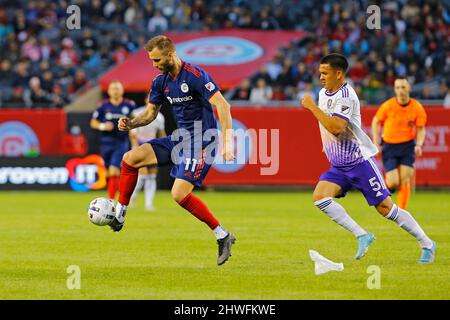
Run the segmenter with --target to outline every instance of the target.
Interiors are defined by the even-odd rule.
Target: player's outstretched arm
[[[210,98],[209,102],[216,107],[219,119],[220,124],[222,129],[222,134],[223,148],[222,153],[223,159],[227,161],[234,160],[234,147],[233,142],[232,123],[232,119],[230,109],[230,105],[223,96],[220,91],[219,91]]]
[[[372,130],[372,140],[375,145],[379,150],[380,148],[380,139],[381,123],[376,115],[375,117],[374,115],[371,126]]]
[[[157,106],[151,103],[147,103],[146,109],[134,118],[130,120],[129,118],[123,117],[119,119],[118,126],[119,130],[124,131],[128,131],[135,128],[147,125],[151,122],[156,119],[158,113],[161,106]]]
[[[331,133],[336,136],[344,132],[348,124],[346,120],[336,116],[329,116],[322,111],[316,104],[311,96],[305,95],[302,99],[301,103],[306,109],[310,110],[319,122]]]
[[[101,122],[96,119],[91,119],[90,123],[90,127],[93,129],[101,131],[111,131],[114,129],[114,125],[113,123],[109,121],[105,122]]]

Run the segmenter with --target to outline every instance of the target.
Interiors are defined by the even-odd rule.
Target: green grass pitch
[[[303,299],[450,299],[450,194],[425,192],[413,194],[408,208],[431,238],[438,243],[436,262],[430,265],[418,265],[420,250],[417,241],[394,223],[383,218],[372,208],[368,207],[362,195],[353,192],[340,201],[357,222],[378,237],[361,262],[354,260],[357,243],[354,237],[313,206],[310,192],[197,192],[226,228],[234,232],[237,238],[231,259],[221,267],[216,266],[217,248],[214,236],[207,226],[197,220],[171,200],[169,192],[158,191],[155,202],[156,212],[144,212],[142,194],[136,208],[129,210],[125,227],[120,233],[114,233],[107,227],[98,227],[89,222],[86,212],[87,205],[94,197],[105,196],[105,192],[73,193],[75,192],[0,192],[0,299],[274,299],[298,300]],[[308,252],[312,248],[331,260],[344,263],[345,270],[316,276]],[[369,289],[366,282],[374,274],[366,272],[371,264],[380,267],[380,289]],[[80,268],[80,289],[69,289],[67,284],[71,264]]]

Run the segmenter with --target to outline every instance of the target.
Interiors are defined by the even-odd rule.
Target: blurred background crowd
[[[288,1],[274,0],[245,1],[235,0],[156,0],[152,1],[134,0],[105,0],[51,1],[47,0],[13,1],[0,0],[0,108],[13,107],[41,108],[62,107],[68,104],[84,90],[95,84],[98,77],[112,67],[124,61],[129,55],[142,48],[146,41],[154,35],[168,31],[198,31],[236,28],[243,29],[276,30],[303,30],[307,35],[280,49],[276,55],[254,75],[226,94],[231,100],[246,100],[253,103],[265,104],[274,101],[298,100],[306,93],[318,94],[319,88],[317,69],[320,58],[330,52],[340,52],[349,58],[348,80],[366,104],[379,104],[393,94],[392,88],[395,77],[405,75],[413,86],[413,97],[428,100],[439,100],[450,107],[448,88],[450,84],[450,7],[448,2],[435,0],[378,1],[381,11],[381,30],[370,30],[366,27],[367,15],[366,10],[372,1],[292,0]],[[67,8],[72,3],[81,8],[81,30],[69,30],[66,26]]]

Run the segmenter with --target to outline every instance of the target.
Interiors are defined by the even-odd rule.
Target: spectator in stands
[[[74,44],[72,39],[71,39],[67,37],[63,39],[62,44],[62,48],[63,48],[59,55],[58,62],[59,65],[63,67],[68,67],[68,68],[72,67],[77,64],[78,64],[79,60],[78,54],[77,53],[74,48]]]
[[[292,62],[288,59],[286,59],[283,66],[281,71],[276,79],[274,83],[279,86],[283,88],[293,87],[295,83],[295,79],[292,76]]]
[[[25,16],[24,11],[21,9],[16,9],[15,12],[13,26],[14,32],[15,34],[19,34],[21,32],[26,31],[29,27],[28,23]]]
[[[31,35],[25,42],[22,46],[21,49],[21,56],[29,59],[33,62],[39,61],[41,58],[41,49],[35,37]]]
[[[256,87],[252,88],[250,93],[250,97],[249,99],[251,103],[260,104],[265,104],[271,100],[273,92],[271,87],[267,84],[264,78],[259,78],[256,83]]]
[[[268,64],[267,62],[266,69],[267,67],[267,72],[271,79],[271,82],[275,82],[282,70],[282,57],[280,54],[276,54]]]
[[[4,8],[0,7],[0,42],[4,41],[8,36],[8,34],[13,33],[14,31],[13,26],[9,21],[6,11]]]
[[[54,48],[50,42],[48,38],[42,37],[44,38],[40,38],[39,42],[40,46],[41,60],[50,60],[54,54]]]
[[[14,73],[12,69],[12,64],[10,60],[6,59],[5,59],[1,61],[0,66],[0,87],[9,86],[12,84],[12,80],[14,75]]]
[[[41,86],[40,81],[41,80],[37,77],[35,76],[30,79],[29,84],[30,89],[29,93],[29,97],[31,101],[32,105],[30,106],[33,108],[45,108],[50,106],[51,100],[49,96],[49,93],[44,91]]]
[[[259,13],[254,23],[254,27],[258,29],[265,30],[273,30],[280,29],[280,27],[277,21],[277,20],[272,17],[270,8],[266,7],[264,7]]]
[[[92,32],[89,28],[85,30],[84,29],[82,38],[79,41],[78,45],[80,49],[81,49],[83,53],[82,56],[84,60],[86,57],[86,53],[88,49],[96,50],[98,49],[98,45],[97,41],[94,37]]]
[[[248,79],[243,79],[241,82],[240,86],[236,89],[231,99],[234,100],[249,100],[250,98],[251,83],[250,82]]]
[[[206,16],[208,12],[208,10],[203,0],[195,0],[193,5],[192,7],[191,16],[191,20],[194,21],[203,21]]]
[[[41,83],[41,87],[44,91],[49,92],[51,92],[53,88],[55,82],[53,77],[53,73],[49,70],[47,70],[42,74]]]
[[[168,21],[166,17],[162,15],[161,11],[157,10],[154,15],[154,16],[149,19],[147,27],[148,31],[152,33],[161,33],[167,30],[168,28]]]
[[[271,83],[271,78],[269,74],[268,75],[267,67],[266,65],[262,65],[259,70],[252,78],[252,86],[255,86],[257,83],[258,79],[262,78],[263,80],[264,78],[265,83],[270,85]]]
[[[34,0],[30,1],[3,1],[0,10],[0,62],[9,61],[13,74],[8,79],[2,78],[0,82],[8,86],[4,88],[3,101],[14,92],[13,86],[21,85],[23,93],[28,91],[30,75],[39,75],[43,89],[50,92],[44,79],[46,70],[42,71],[39,66],[42,60],[50,62],[53,79],[57,79],[66,98],[71,86],[75,66],[80,65],[86,72],[87,80],[93,79],[116,63],[120,63],[130,53],[142,48],[146,41],[151,20],[153,32],[160,31],[209,30],[233,28],[256,28],[261,30],[292,29],[301,29],[306,32],[303,38],[280,49],[274,63],[250,77],[252,87],[256,87],[256,80],[262,77],[277,95],[279,85],[288,99],[295,99],[298,93],[297,83],[316,83],[315,72],[319,58],[331,51],[351,56],[348,76],[354,83],[354,88],[360,91],[368,103],[378,103],[383,101],[395,77],[405,75],[420,99],[424,93],[429,97],[441,99],[447,95],[435,87],[437,78],[448,78],[450,61],[447,57],[449,13],[443,4],[437,1],[391,1],[382,3],[382,30],[370,30],[364,27],[367,20],[364,2],[352,2],[347,5],[337,1],[236,1],[216,0],[212,1],[196,0],[157,1],[129,0],[125,1],[113,0],[75,1],[82,9],[82,36],[77,32],[67,32],[65,25],[67,1]],[[22,66],[25,58],[28,66]],[[110,48],[119,48],[115,53]]]
[[[447,93],[444,99],[444,100],[443,104],[444,108],[450,108],[450,91],[447,91]]]
[[[445,80],[441,80],[439,86],[438,91],[435,98],[438,99],[445,99],[445,98],[449,91],[448,88],[447,84]]]
[[[24,88],[21,86],[15,86],[12,91],[12,95],[4,101],[4,107],[6,107],[10,106],[16,108],[23,108],[27,106],[27,104],[24,97]]]
[[[347,75],[349,77],[355,81],[356,82],[361,82],[368,76],[369,72],[368,68],[364,62],[364,60],[359,57],[357,57],[355,62],[354,63],[351,67]]]
[[[116,47],[112,54],[112,59],[116,65],[119,65],[123,63],[128,56],[128,52],[123,45],[120,44],[116,46]]]
[[[74,93],[75,92],[87,84],[86,74],[84,70],[82,69],[77,69],[75,74],[73,83],[72,84],[70,90],[69,88],[70,93]]]
[[[300,61],[297,65],[297,69],[295,73],[294,82],[297,85],[299,85],[299,83],[308,83],[312,81],[312,74],[310,70],[310,69],[307,68],[305,63],[301,62]]]
[[[57,108],[61,108],[68,104],[70,101],[63,91],[61,85],[56,83],[52,88],[52,90],[49,96],[46,98],[50,100],[50,101],[48,105],[50,107]]]
[[[22,58],[18,63],[16,66],[16,69],[13,76],[12,85],[15,86],[20,86],[24,88],[28,87],[29,80],[30,78],[29,67],[29,63],[27,59]]]
[[[53,24],[49,22],[44,20],[42,23],[42,27],[37,34],[38,34],[39,38],[45,38],[49,39],[50,42],[55,43],[59,43],[61,40],[61,34],[60,29],[59,29],[57,24]]]
[[[128,2],[130,3],[127,9],[125,10],[124,15],[124,23],[130,26],[134,24],[140,10],[138,4],[136,0],[132,0]]]
[[[278,84],[276,84],[273,86],[273,90],[271,100],[274,101],[283,101],[287,100],[287,96],[282,86]]]

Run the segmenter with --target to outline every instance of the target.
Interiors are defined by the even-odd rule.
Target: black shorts
[[[400,165],[404,165],[414,167],[415,157],[415,152],[414,150],[416,141],[412,140],[407,142],[395,144],[386,143],[386,142],[383,143],[382,152],[383,165],[386,172],[396,169]]]

